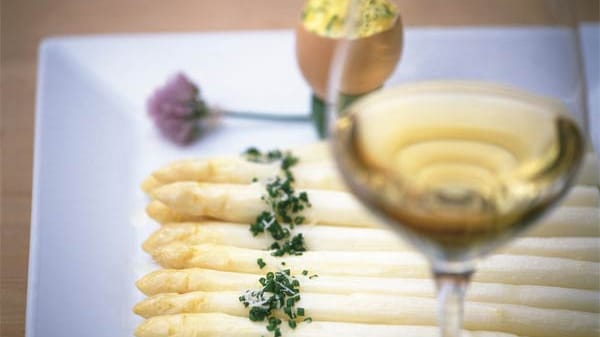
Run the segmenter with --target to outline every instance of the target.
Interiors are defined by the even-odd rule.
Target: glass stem
[[[456,274],[452,273],[443,273],[434,271],[434,276],[438,294],[438,319],[442,337],[460,337],[462,330],[463,311],[465,292],[471,276],[472,272]]]

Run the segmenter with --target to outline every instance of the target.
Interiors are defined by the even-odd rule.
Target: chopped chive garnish
[[[262,322],[267,321],[266,329],[273,333],[273,337],[281,336],[281,328],[282,320],[276,317],[275,311],[280,311],[284,313],[290,328],[295,329],[297,325],[297,320],[305,315],[305,308],[295,306],[301,299],[299,292],[300,284],[296,277],[292,276],[290,270],[286,269],[281,271],[273,272],[267,272],[265,276],[260,278],[259,281],[261,288],[256,290],[246,290],[238,299],[249,311],[248,316],[251,321]],[[304,319],[305,323],[308,320]]]
[[[280,159],[280,167],[283,172],[283,177],[277,176],[265,185],[266,193],[260,198],[269,206],[269,210],[264,211],[257,216],[254,223],[250,224],[250,230],[254,236],[268,232],[275,241],[267,248],[273,251],[272,256],[301,255],[306,249],[302,234],[292,235],[292,231],[296,226],[304,223],[306,219],[300,213],[305,209],[311,206],[307,192],[297,193],[293,187],[294,177],[290,169],[300,161],[290,153],[274,150],[264,153],[255,148],[249,148],[244,154],[247,160],[266,164]]]
[[[277,161],[281,159],[285,155],[279,150],[274,150],[263,153],[255,147],[250,147],[241,154],[249,161],[259,163],[269,163]]]
[[[274,150],[264,153],[255,148],[250,148],[242,154],[249,161],[260,163],[271,163],[278,161],[283,174],[266,181],[265,192],[260,198],[268,205],[268,210],[261,212],[250,226],[250,230],[254,236],[268,232],[274,240],[268,248],[273,256],[300,255],[306,250],[304,238],[301,233],[293,234],[295,226],[303,224],[306,219],[300,213],[305,209],[312,206],[306,192],[297,193],[292,186],[295,180],[290,169],[300,161],[289,152]],[[297,325],[297,318],[305,314],[304,308],[295,308],[296,303],[301,299],[299,292],[300,282],[292,275],[290,268],[275,272],[268,272],[258,280],[262,288],[255,290],[248,290],[237,299],[249,310],[248,316],[251,321],[267,321],[267,330],[273,333],[273,337],[280,337],[282,320],[274,316],[273,311],[280,310],[286,315],[288,324],[291,329],[295,329]],[[261,270],[267,265],[262,258],[258,258],[257,263]],[[302,275],[307,276],[309,271],[303,270]],[[257,182],[258,178],[254,177],[251,182]],[[286,266],[286,262],[282,261],[280,266]],[[313,321],[309,317],[305,322]]]

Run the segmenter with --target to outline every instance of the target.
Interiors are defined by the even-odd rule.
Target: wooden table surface
[[[297,22],[302,0],[135,0],[53,0],[2,0],[0,7],[1,19],[1,80],[0,151],[1,155],[0,182],[1,190],[0,205],[1,226],[0,247],[0,337],[24,336],[31,192],[37,50],[40,40],[50,35],[149,32],[163,32],[290,28]],[[544,0],[500,0],[494,1],[472,0],[400,0],[400,8],[406,25],[447,25],[480,24],[485,22],[542,23],[552,18],[553,12],[543,9]],[[580,20],[597,21],[600,14],[598,0],[579,0],[574,4]]]

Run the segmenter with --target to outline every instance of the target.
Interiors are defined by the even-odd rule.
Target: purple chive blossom
[[[193,83],[182,73],[178,73],[170,79],[163,87],[159,87],[147,101],[147,109],[149,115],[164,136],[170,140],[178,144],[183,145],[187,144],[194,140],[199,133],[199,119],[207,113],[206,106],[199,96],[199,88]]]

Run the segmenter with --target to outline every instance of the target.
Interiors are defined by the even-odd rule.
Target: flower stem
[[[292,114],[260,113],[243,111],[237,111],[221,110],[220,113],[225,117],[245,119],[263,120],[267,121],[290,122],[310,122],[312,118],[308,115]]]

